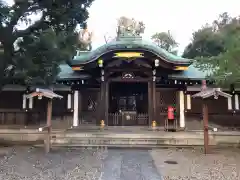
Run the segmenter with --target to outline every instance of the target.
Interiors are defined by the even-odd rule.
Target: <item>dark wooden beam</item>
[[[105,84],[105,124],[108,125],[108,121],[109,107],[109,83],[108,80]]]
[[[46,123],[48,128],[47,129],[47,134],[45,144],[45,152],[48,153],[50,152],[51,146],[51,138],[52,126],[51,128],[52,124],[52,99],[48,99],[47,108],[47,121]]]
[[[153,95],[152,93],[153,101],[153,120],[157,122],[156,117],[157,119],[156,110],[156,82],[152,82],[152,87]]]
[[[100,102],[99,107],[99,124],[97,125],[100,125],[101,120],[104,120],[105,103],[104,99],[105,95],[104,91],[105,93],[105,82],[103,82],[101,81],[100,96],[100,100],[99,104]]]
[[[151,126],[152,118],[152,104],[153,106],[152,99],[152,81],[148,81],[148,115],[149,119],[148,117],[149,121],[149,128]]]
[[[135,83],[140,82],[147,82],[151,80],[150,78],[143,78],[137,77],[130,79],[131,78],[127,79],[128,78],[125,79],[121,77],[116,77],[118,78],[112,78],[108,80],[111,82],[134,82],[132,83],[137,82]]]
[[[209,130],[208,115],[208,107],[206,101],[207,100],[203,100],[203,116],[204,132],[204,153],[207,154],[209,153],[209,135],[208,128]]]
[[[120,66],[118,65],[122,64],[123,60],[121,59],[117,59],[112,61],[108,63],[107,62],[106,68],[112,67],[115,66]]]
[[[148,72],[152,72],[152,69],[146,68],[124,68],[120,69],[116,68],[109,69],[110,72],[143,72],[147,71]]]
[[[149,68],[152,68],[152,65],[150,65],[148,62],[145,62],[144,60],[138,59],[138,60],[133,61],[135,65],[136,64],[136,65],[140,65],[149,69]],[[152,64],[152,63],[151,64]]]

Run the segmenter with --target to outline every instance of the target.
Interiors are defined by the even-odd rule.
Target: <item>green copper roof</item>
[[[62,64],[58,67],[60,67],[60,73],[58,75],[58,80],[77,80],[86,79],[90,76],[87,75],[84,75],[80,74],[77,72],[73,71],[71,67],[67,64]]]
[[[209,74],[210,73],[206,71],[202,71],[196,67],[192,64],[193,65],[188,66],[188,70],[177,72],[179,73],[173,74],[169,74],[169,78],[170,77],[173,79],[184,79],[201,80],[206,78]]]
[[[169,74],[169,78],[175,79],[179,79],[200,80],[205,79],[209,74],[209,72],[202,71],[194,66],[195,65],[190,65],[188,68],[188,70],[178,72],[171,74]],[[63,64],[61,65],[60,66],[61,72],[59,73],[58,78],[60,80],[76,80],[86,79],[90,76],[85,74],[80,74],[77,72],[73,71],[71,67],[67,64]]]
[[[80,52],[80,54],[79,55],[74,57],[73,61],[71,63],[72,65],[79,64],[84,64],[95,60],[102,56],[105,53],[117,50],[143,50],[151,52],[157,55],[161,59],[170,63],[177,64],[190,64],[191,60],[183,58],[179,56],[173,54],[161,48],[154,43],[149,41],[143,40],[142,38],[130,37],[132,38],[127,37],[123,37],[116,40],[115,40],[96,49],[90,52]]]

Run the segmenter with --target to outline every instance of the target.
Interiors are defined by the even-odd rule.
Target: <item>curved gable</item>
[[[179,65],[188,65],[192,64],[190,59],[186,59],[179,56],[177,56],[161,48],[154,43],[149,41],[141,40],[143,39],[134,37],[136,38],[131,37],[131,38],[127,37],[123,37],[102,46],[90,52],[86,52],[82,53],[81,52],[79,56],[75,56],[73,60],[71,61],[71,65],[84,64],[94,61],[98,59],[103,55],[109,52],[121,50],[129,50],[129,51],[138,49],[139,50],[147,51],[152,53],[158,57],[162,60],[167,62],[168,63]]]

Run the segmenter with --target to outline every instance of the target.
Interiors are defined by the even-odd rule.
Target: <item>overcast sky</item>
[[[240,0],[177,0],[103,0],[95,0],[90,9],[90,16],[88,23],[89,28],[94,34],[93,44],[94,48],[98,47],[104,43],[104,35],[114,36],[116,29],[116,22],[118,17],[125,16],[144,21],[146,28],[144,35],[145,38],[149,38],[153,33],[158,32],[166,31],[170,30],[176,41],[180,44],[179,51],[182,52],[184,48],[190,41],[193,31],[198,29],[207,22],[210,23],[217,18],[220,13],[227,12],[231,15],[236,16],[240,14],[239,8],[240,6]],[[7,0],[10,4],[13,0]]]

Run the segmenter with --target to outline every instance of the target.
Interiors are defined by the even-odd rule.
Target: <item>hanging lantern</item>
[[[154,69],[152,73],[154,74],[152,75],[156,75],[156,70]]]
[[[104,70],[102,68],[101,73],[101,81],[104,81]]]
[[[153,81],[156,81],[156,76],[153,76]]]
[[[42,99],[42,95],[38,95],[38,99],[41,100]]]
[[[101,81],[104,81],[104,76],[101,76]]]
[[[159,60],[157,59],[155,59],[154,63],[155,61],[155,67],[158,67],[159,65]]]
[[[98,65],[100,68],[103,67],[103,60],[101,59],[98,60]]]

